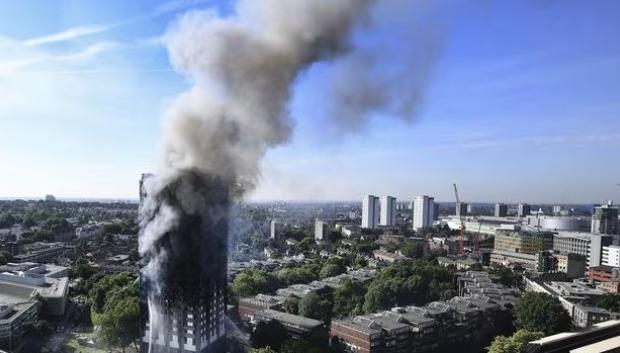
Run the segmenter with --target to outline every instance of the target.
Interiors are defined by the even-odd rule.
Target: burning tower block
[[[141,250],[143,257],[143,268],[141,276],[143,315],[145,331],[140,351],[156,353],[207,352],[225,352],[225,319],[227,272],[227,241],[230,199],[228,184],[223,179],[191,171],[184,173],[151,195],[146,185],[152,176],[144,174],[141,181],[141,244],[147,248]],[[151,222],[156,222],[155,230],[148,228]]]

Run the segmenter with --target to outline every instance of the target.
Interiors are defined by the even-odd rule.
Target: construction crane
[[[453,184],[454,188],[456,201],[456,206],[457,216],[459,217],[460,223],[460,244],[459,255],[462,256],[464,255],[464,241],[465,223],[462,215],[461,208],[461,204],[460,200],[456,183]]]

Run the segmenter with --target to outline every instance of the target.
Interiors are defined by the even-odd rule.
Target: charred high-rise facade
[[[144,263],[141,275],[143,314],[145,332],[143,337],[141,351],[146,353],[225,352],[225,320],[227,269],[227,244],[229,203],[229,185],[223,179],[194,172],[186,172],[152,192],[147,185],[148,179],[156,177],[144,174],[140,183],[141,203],[141,244],[149,243],[148,249],[142,249]]]

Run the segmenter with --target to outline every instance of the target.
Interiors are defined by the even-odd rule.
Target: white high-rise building
[[[613,246],[607,246],[603,247],[602,256],[602,264],[607,266],[616,267],[620,267],[620,246],[615,246],[611,245]]]
[[[396,223],[396,198],[391,196],[382,196],[380,202],[380,225],[385,226],[394,226]]]
[[[374,229],[379,223],[379,215],[380,211],[379,198],[373,195],[366,195],[363,200],[362,205],[362,228],[369,228]]]
[[[329,224],[326,222],[322,221],[317,218],[314,222],[314,240],[318,242],[325,241],[329,241]]]
[[[423,228],[432,226],[433,221],[435,218],[435,207],[434,198],[425,195],[423,196],[419,196],[414,199],[413,220],[413,229],[418,230]]]
[[[270,239],[279,240],[281,237],[283,228],[283,224],[279,221],[275,219],[271,221],[270,228]]]

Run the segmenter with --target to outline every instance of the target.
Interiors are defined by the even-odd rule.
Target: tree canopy
[[[500,336],[496,337],[488,348],[488,353],[525,353],[525,350],[527,343],[541,338],[546,335],[542,332],[534,332],[523,329],[516,332],[510,337]]]
[[[91,319],[93,323],[99,327],[97,338],[108,347],[119,347],[124,350],[125,347],[132,343],[136,344],[141,334],[140,319],[140,309],[138,301],[139,295],[139,288],[134,276],[128,273],[120,273],[112,276],[100,276],[90,278],[97,280],[92,286],[89,292],[89,301],[91,305]]]
[[[278,278],[287,285],[303,283],[308,283],[314,280],[319,279],[319,274],[321,270],[322,266],[317,263],[309,263],[301,266],[289,268],[284,268],[278,272]]]
[[[346,268],[342,265],[338,264],[328,263],[322,267],[318,276],[322,279],[330,277],[336,276],[345,272]]]
[[[244,271],[236,276],[232,284],[232,291],[239,297],[246,297],[253,296],[260,293],[270,293],[276,290],[279,286],[278,278],[273,274],[260,269],[250,269],[245,271]]]
[[[250,340],[253,348],[265,348],[270,347],[278,351],[284,341],[286,341],[289,337],[287,330],[281,323],[275,320],[268,321],[260,321],[256,326],[253,332],[250,334]]]
[[[263,348],[253,348],[249,350],[249,353],[278,353],[278,352],[270,347],[265,347]]]
[[[333,293],[333,314],[337,317],[343,317],[363,314],[364,299],[367,290],[364,285],[358,282],[354,282],[349,279],[344,279],[341,284],[341,286],[335,289]]]
[[[527,292],[519,299],[514,309],[515,321],[515,325],[520,328],[535,332],[542,332],[546,335],[550,335],[570,330],[571,326],[571,318],[563,307],[558,299],[545,293]]]
[[[332,313],[332,303],[327,299],[323,298],[317,294],[312,292],[304,296],[299,302],[299,315],[306,317],[312,318],[317,320],[321,320],[326,323],[328,323],[331,321]]]
[[[395,306],[412,304],[421,305],[434,300],[443,299],[447,296],[456,293],[453,281],[454,274],[452,270],[437,265],[432,262],[421,260],[414,261],[398,261],[381,271],[378,277],[369,285],[364,302],[364,310],[369,313]]]
[[[607,293],[600,297],[598,301],[598,306],[604,309],[616,312],[620,311],[620,296],[619,294],[611,293]]]

